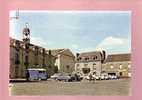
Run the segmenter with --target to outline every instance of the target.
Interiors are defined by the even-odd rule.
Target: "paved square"
[[[104,80],[98,81],[92,82],[94,81],[88,82],[90,81],[74,82],[57,82],[49,80],[48,81],[34,82],[28,82],[16,83],[12,83],[13,85],[12,90],[11,88],[12,92],[11,96],[12,95],[86,95],[103,96],[116,96],[118,95],[123,96],[127,96],[131,95],[131,79],[121,79],[117,80]]]

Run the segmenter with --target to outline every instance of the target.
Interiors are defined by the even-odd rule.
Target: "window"
[[[84,64],[85,67],[89,65],[88,64]]]
[[[71,67],[68,65],[65,67],[68,69]]]
[[[90,72],[90,68],[82,68],[82,70],[84,74],[88,74]]]
[[[128,73],[128,76],[131,77],[132,76],[131,73]]]
[[[28,56],[25,56],[25,65],[28,65],[30,63],[28,62],[29,60]]]
[[[43,71],[39,71],[39,73],[43,73]]]
[[[121,65],[120,63],[119,68],[122,69],[122,64]]]
[[[97,63],[93,63],[93,66],[97,65],[95,64]]]
[[[79,58],[77,58],[77,61],[79,61]]]
[[[77,64],[77,67],[79,67],[79,64]]]
[[[109,67],[112,69],[115,67],[112,65]]]
[[[19,55],[17,52],[15,55],[15,64],[20,64]]]
[[[79,61],[80,60],[83,58],[79,57]]]
[[[87,61],[90,59],[88,57],[84,59]]]
[[[95,56],[94,55],[93,60],[95,60],[99,57]]]
[[[131,66],[132,65],[128,64],[128,68],[131,68]]]
[[[96,67],[93,67],[93,70],[96,70]]]

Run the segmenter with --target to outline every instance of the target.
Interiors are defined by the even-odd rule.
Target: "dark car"
[[[76,74],[72,74],[71,77],[71,81],[81,81],[83,78]]]

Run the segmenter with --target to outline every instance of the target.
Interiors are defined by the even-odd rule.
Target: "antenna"
[[[16,12],[16,19],[19,19],[19,8]]]
[[[15,13],[15,16],[10,17],[10,20],[15,19],[19,19],[19,9],[17,9]]]

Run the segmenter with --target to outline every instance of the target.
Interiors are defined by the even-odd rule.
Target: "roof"
[[[100,51],[94,51],[92,52],[88,52],[80,53],[77,58],[78,58],[79,62],[81,61],[82,63],[82,61],[86,61],[86,58],[89,59],[87,61],[101,61],[102,59],[102,55]],[[95,58],[95,59],[94,60],[94,58]]]
[[[99,51],[93,51],[95,52],[90,52],[80,53],[79,57],[86,57],[90,56],[99,55],[99,57],[101,52]]]
[[[42,68],[30,68],[26,70],[35,70],[42,71],[46,71],[46,69]]]
[[[125,53],[127,54],[116,54],[108,55],[106,61],[107,62],[117,62],[126,61],[130,61],[131,59],[131,54],[129,53]]]
[[[10,37],[10,46],[15,47],[17,46],[16,42],[19,43],[19,48],[24,49],[25,49],[24,44],[24,42],[20,40],[14,39]],[[38,48],[39,52],[39,53],[43,53],[43,50],[47,51],[45,50],[47,49],[40,46],[36,45],[30,43],[29,46],[29,50],[33,51],[34,52],[36,46]],[[45,54],[49,55],[47,52]],[[52,55],[52,57],[56,57],[54,56]]]
[[[64,51],[66,49],[53,49],[52,51],[51,49],[51,53],[54,57],[55,56]],[[49,51],[49,50],[48,49],[48,51]]]
[[[75,57],[74,54],[69,50],[71,49],[52,49],[51,51],[51,55],[56,56],[60,55],[59,54],[71,57]],[[49,50],[48,49],[48,51],[49,51]]]

